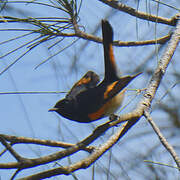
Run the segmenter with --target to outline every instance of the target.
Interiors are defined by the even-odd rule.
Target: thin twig
[[[20,94],[24,94],[28,95],[29,93],[29,95],[34,94],[55,94],[66,93],[68,92],[60,91],[20,91],[16,92],[17,91],[13,92],[0,92],[0,95],[13,95]]]
[[[159,138],[159,139],[163,145],[172,156],[177,165],[180,171],[180,159],[179,157],[172,146],[171,146],[163,135],[158,127],[153,120],[148,111],[145,111],[144,114],[146,118],[151,125],[155,132]]]

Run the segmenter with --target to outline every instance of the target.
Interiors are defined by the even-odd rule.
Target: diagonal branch
[[[0,141],[6,148],[17,161],[20,162],[24,160],[24,158],[19,155],[11,146],[11,145],[7,143],[5,139],[2,137],[0,137]]]
[[[2,134],[0,134],[0,138],[2,138],[14,145],[17,144],[34,144],[46,146],[52,147],[56,147],[67,148],[74,146],[75,144],[64,142],[49,140],[42,140],[34,138],[22,137],[13,136]],[[84,150],[90,153],[96,148],[93,146],[88,146],[81,150]]]
[[[18,179],[21,180],[32,180],[30,179],[36,180],[50,177],[63,174],[68,175],[77,170],[82,169],[88,168],[91,165],[98,159],[115,144],[117,143],[121,136],[121,135],[123,128],[119,128],[107,141],[98,148],[91,154],[86,158],[68,166],[64,167],[63,166],[45,171],[35,174],[28,176],[24,178]],[[99,127],[94,131],[94,134],[102,132],[107,128],[108,128],[113,124],[109,123],[105,123]],[[130,113],[129,114],[130,116]],[[124,117],[125,119],[125,116]],[[123,118],[122,119],[123,121]]]
[[[157,23],[167,24],[168,25],[175,26],[177,21],[177,17],[176,16],[171,18],[171,19],[166,18],[150,14],[138,11],[135,9],[131,7],[127,6],[124,4],[123,4],[116,0],[98,0],[100,1],[115,9],[117,9],[124,12],[136,17],[142,19],[149,21],[151,21]]]
[[[114,123],[111,124],[111,121],[109,121],[99,126],[94,130],[92,134],[87,137],[86,138],[75,145],[70,147],[65,150],[59,151],[55,153],[45,156],[39,158],[29,159],[27,158],[22,161],[6,163],[0,163],[0,168],[2,169],[6,169],[19,168],[24,169],[37,166],[38,165],[46,164],[57,160],[62,159],[75,153],[81,150],[82,150],[91,143],[93,142],[100,136],[110,128],[114,126]],[[121,123],[122,122],[128,119],[126,117],[125,115],[121,118],[117,120],[118,122],[116,123],[119,123],[120,119],[121,119]]]
[[[151,106],[152,101],[157,91],[161,81],[166,71],[169,64],[176,49],[180,40],[180,19],[177,24],[177,26],[173,34],[163,55],[159,61],[159,62],[155,71],[148,85],[147,90],[143,97],[138,106],[137,111],[138,112],[143,115],[145,111],[149,109]],[[125,133],[133,126],[137,123],[140,118],[137,118],[132,121],[128,121],[124,126],[124,130],[122,132],[120,137],[124,136]],[[178,17],[180,16],[180,13],[179,12]]]
[[[178,167],[180,168],[180,159],[179,157],[172,146],[168,143],[166,139],[163,135],[158,127],[155,123],[150,115],[150,113],[146,111],[145,112],[144,114],[148,121],[151,125],[157,135],[158,135],[159,139],[163,145],[172,156]]]

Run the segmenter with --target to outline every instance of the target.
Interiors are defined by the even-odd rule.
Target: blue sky
[[[89,70],[92,70],[99,74],[102,80],[104,71],[103,58],[103,50],[102,45],[94,42],[90,42],[86,44],[86,40],[80,39],[75,44],[36,69],[34,68],[45,59],[64,47],[76,38],[68,38],[49,50],[47,49],[56,41],[49,41],[38,46],[31,51],[0,76],[0,92],[4,92],[25,91],[29,92],[36,91],[60,91],[67,92],[78,79]],[[54,106],[57,101],[65,96],[65,92],[58,94],[30,94],[0,95],[1,122],[0,133],[12,135],[64,141],[74,143],[88,136],[95,127],[108,119],[104,119],[90,124],[82,124],[70,121],[63,118],[54,113],[48,112],[48,109]],[[108,18],[114,29],[115,33],[114,40],[131,41],[154,39],[155,35],[159,37],[166,35],[172,27],[164,25],[157,25],[157,28],[153,23],[149,23],[126,14],[112,9],[98,1],[93,0],[86,2],[83,1],[80,16],[80,25],[84,26],[86,33],[92,33],[102,20],[109,14]],[[157,137],[151,134],[152,129],[143,118],[122,140],[122,145],[121,143],[113,147],[113,152],[118,152],[119,148],[122,148],[122,156],[120,152],[118,159],[127,160],[124,156],[132,156],[131,151],[135,154],[144,154],[158,143]],[[115,55],[119,71],[125,75],[133,73],[137,67],[141,65],[149,56],[155,52],[155,46],[142,46],[140,47],[114,47]],[[60,17],[65,14],[57,10],[41,6],[36,6],[32,4],[26,5],[14,4],[10,4],[11,6],[26,12],[26,16],[39,17]],[[35,157],[47,154],[47,149],[43,147],[21,145],[16,147],[17,151],[26,157]],[[34,34],[5,44],[0,44],[0,55],[10,51],[16,47],[38,36]],[[25,47],[9,55],[2,58],[0,62],[1,71],[5,68],[19,56],[28,49]],[[173,61],[168,70],[169,76],[165,81],[172,85],[177,81],[170,75],[174,70],[178,71],[179,63],[178,64],[179,49],[174,56]],[[142,88],[146,87],[150,77],[145,73],[130,84],[129,89]],[[106,153],[97,164],[97,177],[101,174],[105,179],[106,175],[102,169],[107,166],[108,153]],[[25,32],[9,31],[0,31],[0,43],[15,36],[20,35]],[[0,23],[0,29],[7,28],[32,28],[32,26],[18,23]],[[162,6],[160,6],[159,15],[171,18],[176,13],[173,9]],[[155,55],[147,64],[144,71],[153,70],[157,64],[157,56]],[[138,179],[143,179],[143,174],[139,169],[135,171],[131,170],[128,174],[130,178],[137,176]],[[152,114],[163,124],[163,118],[167,118],[166,114],[156,111]],[[137,132],[137,128],[140,135],[141,131],[150,133],[140,138],[140,142],[132,138]],[[124,104],[125,105],[135,97],[135,92],[128,91]],[[126,109],[122,111],[124,113],[130,111],[136,104],[141,96],[138,96]],[[112,131],[109,131],[94,144],[103,143],[110,135]],[[86,175],[85,172],[91,174],[91,168],[88,170],[82,170],[76,174],[82,179]],[[5,170],[0,170],[0,177],[10,178],[10,172]],[[1,163],[12,159],[7,152],[0,160]],[[157,95],[157,99],[161,97],[166,91],[161,86]],[[146,4],[141,2],[138,10],[146,11]],[[6,15],[23,16],[17,13],[2,12],[1,15]],[[156,4],[151,3],[151,12],[156,14]],[[56,151],[58,148],[48,148],[48,154]],[[101,28],[98,28],[96,35],[101,37]],[[79,159],[78,154],[72,157],[73,162]],[[20,176],[31,173],[32,170],[20,173]],[[42,167],[46,169],[52,168],[53,164]],[[171,158],[167,155],[165,160],[172,162]],[[68,164],[68,160],[62,160],[61,164]],[[70,176],[64,176],[63,179],[74,179]],[[115,162],[112,166],[115,169],[119,167]],[[134,1],[127,4],[136,7]],[[161,146],[157,154],[165,150]],[[164,48],[159,53],[159,58],[163,54]],[[169,175],[177,171],[171,169]],[[173,89],[172,93],[176,93],[177,89]],[[72,66],[74,60],[76,60],[75,66]],[[83,153],[81,158],[88,154]],[[159,158],[153,157],[157,162]],[[164,126],[168,126],[168,120]],[[0,150],[2,150],[3,146],[0,146]],[[133,149],[135,145],[138,149]],[[179,5],[178,0],[176,5]]]

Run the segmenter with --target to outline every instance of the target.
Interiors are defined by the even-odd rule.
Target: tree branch
[[[148,121],[151,125],[157,135],[158,135],[159,139],[163,145],[172,156],[177,165],[179,169],[180,172],[180,159],[179,157],[172,146],[171,146],[163,135],[158,127],[153,120],[149,113],[150,112],[145,111],[145,113],[144,114]]]
[[[91,41],[97,42],[98,43],[102,43],[102,38],[100,38],[91,34],[85,33],[84,31],[80,30],[78,24],[75,20],[73,21],[74,29],[75,33],[68,33],[62,32],[62,28],[60,25],[59,27],[60,30],[53,28],[53,25],[48,25],[43,22],[43,20],[37,20],[34,18],[23,18],[25,19],[16,18],[8,16],[4,16],[2,20],[0,20],[0,23],[5,23],[4,20],[4,18],[7,22],[11,23],[12,22],[22,22],[32,24],[40,28],[41,29],[32,30],[32,29],[28,31],[30,31],[36,33],[42,34],[43,36],[55,37],[76,37]],[[121,41],[114,41],[113,45],[116,46],[124,47],[129,46],[141,46],[145,45],[162,44],[166,43],[170,38],[172,33],[170,33],[162,37],[156,39],[140,41],[127,41],[129,42]],[[43,42],[46,42],[47,37],[46,38]],[[21,29],[22,31],[25,31],[25,29]],[[16,30],[20,30],[20,29],[16,29]],[[41,43],[40,41],[39,45]],[[15,29],[13,29],[14,30],[15,32]]]
[[[49,140],[42,140],[34,138],[22,137],[13,136],[2,134],[0,134],[0,139],[1,137],[5,140],[8,141],[12,144],[14,145],[17,144],[34,144],[47,146],[51,147],[55,147],[68,148],[74,146],[75,144],[64,142]],[[96,148],[93,146],[88,146],[81,150],[84,150],[90,153]]]
[[[100,1],[115,9],[117,9],[121,11],[129,14],[138,18],[143,19],[149,21],[155,22],[156,23],[160,23],[168,25],[175,26],[177,21],[177,17],[175,16],[170,19],[154,15],[138,11],[135,9],[131,7],[125,5],[116,0],[98,0]]]

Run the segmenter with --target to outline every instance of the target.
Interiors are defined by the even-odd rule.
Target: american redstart
[[[102,30],[104,53],[105,69],[105,73],[104,80],[99,84],[99,76],[95,73],[91,71],[87,72],[72,88],[65,98],[57,102],[55,106],[48,111],[55,111],[62,116],[68,119],[79,122],[84,123],[88,123],[102,118],[106,116],[110,115],[116,111],[122,103],[126,89],[125,88],[132,80],[140,74],[140,73],[130,76],[118,77],[116,67],[113,51],[113,45],[112,47],[113,39],[113,30],[111,26],[107,20],[102,20]]]

